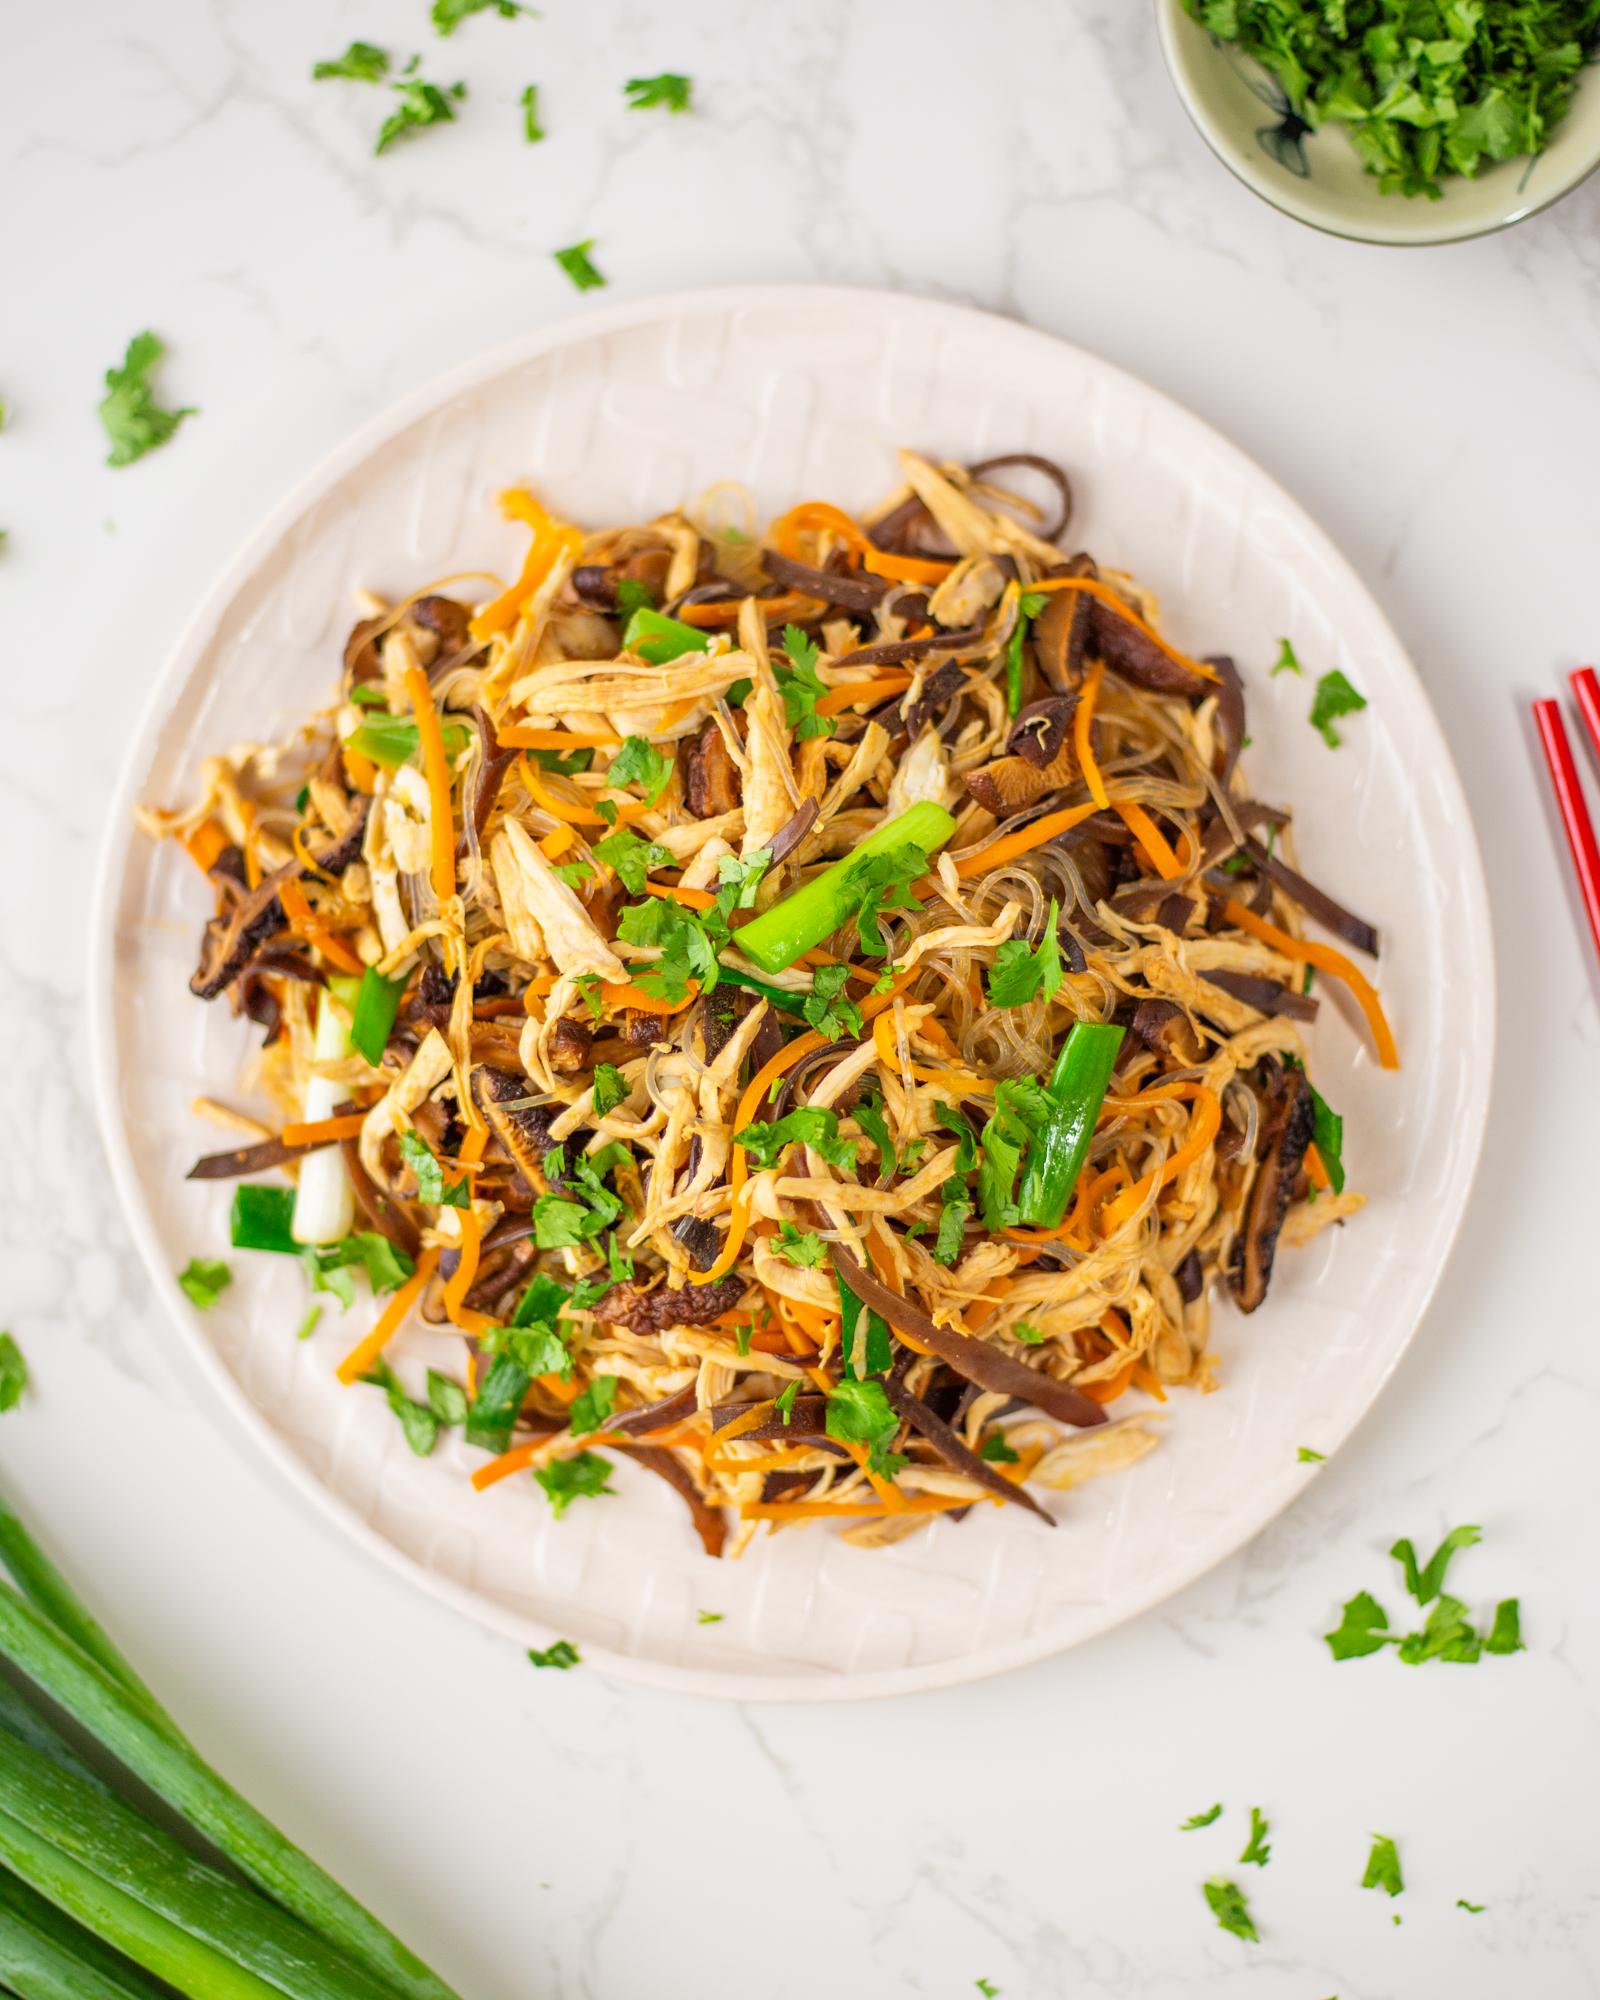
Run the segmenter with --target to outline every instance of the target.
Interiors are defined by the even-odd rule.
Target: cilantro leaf
[[[536,1246],[542,1250],[577,1247],[603,1232],[607,1219],[596,1214],[583,1204],[554,1193],[537,1196],[532,1211]]]
[[[9,1411],[18,1404],[29,1382],[29,1373],[26,1361],[13,1335],[8,1331],[0,1332],[0,1414]]]
[[[801,1232],[793,1222],[785,1221],[780,1224],[778,1237],[772,1243],[773,1250],[792,1264],[802,1268],[815,1268],[826,1260],[827,1250],[822,1238],[815,1232]]]
[[[574,1436],[585,1434],[602,1428],[608,1420],[614,1407],[618,1378],[613,1375],[596,1375],[572,1403],[569,1418],[569,1426]]]
[[[1402,1567],[1406,1588],[1419,1604],[1426,1605],[1442,1590],[1446,1572],[1453,1557],[1458,1551],[1479,1544],[1482,1532],[1477,1526],[1466,1525],[1450,1530],[1425,1566],[1419,1571],[1414,1548],[1409,1538],[1401,1538],[1392,1545],[1390,1554]]]
[[[783,645],[789,657],[789,666],[774,660],[773,667],[774,679],[784,703],[786,720],[798,741],[831,736],[837,731],[835,718],[816,714],[816,703],[829,692],[815,670],[820,648],[795,625],[784,626]]]
[[[746,859],[727,853],[718,859],[718,883],[712,911],[706,913],[706,920],[724,942],[728,936],[731,917],[735,911],[754,908],[759,887],[771,863],[771,848],[756,850]]]
[[[673,759],[657,750],[642,736],[628,736],[613,758],[606,775],[608,784],[617,789],[636,782],[643,791],[647,805],[654,805],[672,775]]]
[[[848,871],[839,888],[845,919],[853,914],[863,950],[870,956],[885,957],[889,949],[879,924],[882,913],[888,909],[918,907],[910,886],[928,871],[928,854],[910,842],[890,850],[860,858]]]
[[[992,1230],[1015,1226],[1019,1215],[1012,1195],[1025,1147],[1049,1115],[1053,1105],[1036,1077],[1002,1080],[996,1088],[994,1112],[985,1124],[981,1144],[982,1156],[978,1171],[978,1207],[985,1226]]]
[[[1012,1328],[1013,1337],[1024,1345],[1041,1345],[1047,1337],[1046,1333],[1028,1320],[1019,1320]]]
[[[979,1457],[985,1461],[997,1463],[1020,1463],[1020,1455],[1008,1442],[1003,1432],[995,1430],[985,1437],[980,1448]]]
[[[1303,676],[1304,671],[1291,642],[1288,638],[1281,638],[1279,655],[1270,670],[1270,676],[1275,676],[1288,670],[1298,676]]]
[[[985,1977],[980,1976],[974,1982],[977,1991],[987,2000],[998,2000],[1002,1990]]]
[[[630,79],[623,85],[629,108],[637,110],[662,107],[675,115],[690,110],[692,82],[687,76],[668,72],[653,77]]]
[[[893,1176],[896,1166],[896,1158],[881,1098],[864,1094],[853,1107],[852,1115],[878,1153],[878,1184],[882,1185]]]
[[[956,1176],[946,1180],[941,1191],[942,1202],[936,1238],[932,1254],[937,1263],[950,1267],[958,1261],[962,1250],[965,1229],[972,1212],[972,1203],[968,1197],[965,1183]]]
[[[907,1461],[903,1455],[890,1452],[887,1448],[900,1427],[900,1417],[889,1401],[882,1383],[875,1380],[860,1381],[847,1378],[828,1394],[826,1414],[826,1435],[842,1442],[854,1442],[868,1447],[868,1467],[880,1477],[892,1480]]]
[[[604,286],[606,280],[593,263],[589,255],[594,246],[595,239],[587,239],[583,242],[553,252],[554,259],[580,292]]]
[[[999,946],[988,974],[988,993],[991,1004],[1002,1009],[1018,1006],[1040,997],[1048,1000],[1058,991],[1063,979],[1057,926],[1059,913],[1057,901],[1052,897],[1043,936],[1036,948],[1021,938],[1008,939]]]
[[[170,440],[184,419],[199,412],[188,406],[171,412],[155,404],[148,377],[165,351],[162,341],[148,329],[134,336],[127,345],[121,365],[108,370],[104,379],[108,393],[99,405],[99,417],[111,446],[107,462],[112,467],[126,466]]]
[[[470,1408],[466,1392],[459,1383],[430,1367],[426,1376],[426,1390],[428,1407],[441,1426],[454,1426],[464,1424]]]
[[[568,1670],[580,1663],[581,1656],[578,1650],[570,1641],[560,1638],[544,1649],[528,1649],[527,1657],[535,1667]]]
[[[642,840],[628,828],[620,828],[595,844],[593,851],[596,857],[617,874],[630,894],[637,896],[645,893],[647,876],[652,869],[676,866],[676,858],[669,849],[655,842]]]
[[[1219,1927],[1245,1941],[1259,1942],[1259,1934],[1250,1914],[1245,1895],[1234,1882],[1221,1878],[1211,1878],[1202,1886],[1205,1900],[1215,1916]]]
[[[523,124],[525,143],[537,143],[548,137],[539,120],[538,107],[538,84],[530,83],[525,87],[520,100],[523,108]]]
[[[1179,1831],[1197,1830],[1213,1823],[1220,1817],[1223,1809],[1222,1804],[1218,1802],[1205,1811],[1195,1813],[1179,1824]]]
[[[178,1282],[187,1297],[201,1310],[208,1310],[232,1281],[232,1271],[224,1261],[191,1259],[183,1271],[178,1274]]]
[[[564,884],[575,891],[579,889],[584,881],[595,873],[594,863],[581,859],[574,862],[553,864],[553,871]]]
[[[1270,1829],[1269,1824],[1258,1807],[1252,1806],[1250,1810],[1250,1829],[1248,1841],[1239,1858],[1240,1864],[1252,1864],[1263,1868],[1270,1858],[1271,1848],[1266,1836]]]
[[[1331,749],[1339,747],[1343,739],[1333,725],[1338,717],[1360,711],[1368,705],[1366,698],[1359,693],[1338,669],[1333,669],[1318,680],[1309,720],[1313,728],[1317,729]]]
[[[1326,1455],[1310,1447],[1300,1446],[1297,1452],[1297,1458],[1299,1463],[1321,1463],[1326,1461]]]
[[[1362,1591],[1344,1605],[1339,1626],[1333,1631],[1323,1635],[1336,1662],[1366,1656],[1398,1641],[1398,1635],[1389,1632],[1387,1614],[1370,1594]]]
[[[540,769],[564,776],[572,776],[586,772],[592,767],[595,753],[592,747],[583,747],[568,753],[563,753],[553,748],[537,749],[524,753],[532,758]]]
[[[1404,1886],[1400,1862],[1396,1845],[1393,1839],[1384,1835],[1374,1835],[1369,1856],[1360,1887],[1381,1889],[1392,1898],[1402,1893]]]
[[[847,994],[850,967],[843,963],[832,966],[820,966],[815,972],[812,991],[804,1000],[803,1015],[807,1023],[828,1041],[850,1038],[859,1040],[865,1030],[861,1009]]]
[[[813,1107],[799,1107],[776,1121],[756,1121],[735,1134],[733,1139],[749,1153],[751,1164],[759,1171],[775,1166],[787,1146],[801,1142],[816,1151],[822,1159],[837,1167],[854,1168],[858,1142],[839,1137],[837,1114],[831,1110]]]
[[[549,1499],[555,1519],[560,1520],[572,1502],[579,1497],[595,1497],[614,1492],[608,1483],[611,1468],[607,1461],[586,1449],[574,1456],[552,1461],[549,1465],[535,1468],[534,1477]]]
[[[431,1453],[437,1440],[439,1420],[429,1407],[410,1398],[389,1364],[380,1357],[373,1367],[362,1379],[384,1391],[391,1410],[399,1422],[407,1445],[416,1456],[425,1457]]]
[[[970,1173],[977,1165],[977,1140],[965,1116],[954,1107],[939,1100],[934,1106],[934,1119],[939,1126],[957,1138],[958,1148],[954,1168],[956,1174]]]
[[[470,1185],[466,1177],[447,1183],[439,1160],[414,1129],[406,1129],[399,1134],[399,1149],[403,1160],[411,1168],[416,1180],[418,1199],[427,1205],[465,1208],[471,1205]]]
[[[1405,1664],[1419,1664],[1431,1659],[1470,1664],[1477,1662],[1481,1655],[1483,1642],[1468,1617],[1465,1605],[1447,1594],[1441,1594],[1432,1605],[1422,1631],[1408,1634],[1399,1642],[1398,1657]]]
[[[1520,1608],[1518,1598],[1501,1600],[1496,1607],[1491,1630],[1484,1642],[1484,1651],[1496,1655],[1509,1655],[1525,1649],[1520,1633]]]
[[[313,80],[339,79],[378,82],[386,75],[389,65],[389,55],[383,48],[354,39],[340,58],[316,62],[311,72]]]
[[[442,87],[418,77],[410,77],[391,85],[397,100],[395,108],[382,124],[374,150],[375,156],[381,156],[389,147],[408,134],[441,123],[455,121],[454,103],[466,96],[466,85],[460,81],[448,87]]]
[[[518,4],[518,0],[434,0],[430,11],[432,21],[441,37],[448,37],[465,20],[478,13],[491,9],[503,19],[512,20],[522,13],[534,14],[534,9]]]
[[[593,1075],[593,1112],[598,1117],[604,1117],[630,1094],[630,1085],[616,1066],[606,1062],[596,1064]]]
[[[695,978],[707,993],[714,988],[720,975],[715,949],[702,923],[690,912],[666,899],[653,899],[648,903],[629,905],[620,913],[617,935],[625,942],[659,949],[660,956],[647,965],[634,964],[630,969],[633,982],[646,992],[675,1004],[686,997],[690,980]]]

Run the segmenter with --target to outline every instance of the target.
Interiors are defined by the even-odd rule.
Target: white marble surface
[[[1409,255],[1315,237],[1261,206],[1209,158],[1168,91],[1145,10],[1127,0],[970,4],[547,1],[542,20],[480,19],[438,44],[419,1],[96,4],[14,23],[0,223],[0,510],[5,647],[0,765],[5,1043],[11,1118],[0,1307],[34,1364],[34,1394],[0,1425],[0,1475],[209,1753],[478,2000],[635,1995],[971,1994],[981,1974],[1012,2000],[1166,2000],[1219,1990],[1267,2000],[1586,1995],[1600,1990],[1600,1892],[1593,1802],[1600,1765],[1600,1616],[1593,1587],[1600,1312],[1589,1272],[1600,1039],[1596,978],[1536,784],[1524,704],[1595,643],[1593,442],[1600,433],[1600,182],[1505,238]],[[750,277],[881,283],[997,306],[1113,355],[1227,430],[1313,509],[1379,594],[1431,688],[1477,812],[1495,906],[1503,1014],[1489,1146],[1463,1240],[1418,1340],[1378,1412],[1271,1532],[1166,1608],[1060,1661],[960,1693],[833,1711],[716,1708],[545,1673],[371,1569],[285,1498],[176,1371],[102,1174],[81,1062],[86,891],[110,782],[142,692],[206,582],[303,468],[365,416],[441,367],[576,302],[548,250],[591,234],[614,296]],[[1385,1547],[1466,1519],[1486,1530],[1458,1577],[1473,1603],[1520,1591],[1529,1653],[1469,1669],[1330,1662],[1316,1635],[1358,1586],[1395,1601]],[[371,160],[378,94],[307,80],[353,34],[426,53],[426,74],[472,86],[462,122]],[[172,344],[165,389],[203,412],[166,451],[112,473],[93,417],[100,372],[146,323]],[[1246,1880],[1263,1935],[1253,1948],[1215,1930],[1197,1885],[1217,1868]],[[620,81],[667,67],[695,76],[693,118],[625,113]],[[1409,1889],[1395,1906],[1356,1887],[1371,1830],[1400,1839]],[[1275,1823],[1270,1867],[1235,1867],[1251,1802]],[[540,82],[549,143],[524,149],[515,98]],[[1177,1820],[1222,1798],[1219,1827],[1179,1836]]]

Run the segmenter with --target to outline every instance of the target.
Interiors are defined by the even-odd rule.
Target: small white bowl
[[[1235,45],[1216,40],[1191,17],[1180,0],[1155,0],[1163,53],[1179,96],[1212,152],[1246,185],[1286,214],[1332,234],[1376,244],[1419,245],[1458,241],[1507,227],[1561,199],[1600,165],[1600,84],[1586,75],[1544,152],[1486,168],[1474,178],[1442,176],[1440,199],[1381,193],[1340,124],[1329,124],[1311,134],[1295,117],[1277,80]]]

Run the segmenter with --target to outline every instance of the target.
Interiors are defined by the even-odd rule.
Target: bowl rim
[[[1282,214],[1329,237],[1385,249],[1444,247],[1498,234],[1549,209],[1582,186],[1600,167],[1600,141],[1589,159],[1573,174],[1536,200],[1471,226],[1432,230],[1425,225],[1429,210],[1395,209],[1395,226],[1384,233],[1340,226],[1309,204],[1299,203],[1267,175],[1254,171],[1241,150],[1233,146],[1205,111],[1190,83],[1191,64],[1177,37],[1182,26],[1205,32],[1187,12],[1182,0],[1155,0],[1158,37],[1169,79],[1194,128],[1212,154],[1237,181]],[[1407,228],[1400,219],[1414,213],[1418,219]]]

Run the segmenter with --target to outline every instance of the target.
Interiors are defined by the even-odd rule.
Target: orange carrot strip
[[[365,1121],[364,1111],[308,1122],[291,1121],[285,1124],[278,1135],[284,1144],[291,1146],[317,1145],[358,1137]]]
[[[858,524],[844,511],[824,501],[802,502],[773,523],[773,535],[780,552],[797,561],[806,559],[799,537],[806,532],[830,531],[855,553],[869,573],[893,580],[927,583],[940,581],[954,569],[954,562],[896,555],[878,549]]]
[[[442,907],[456,892],[455,833],[452,805],[452,779],[438,714],[426,674],[419,665],[406,668],[405,684],[411,700],[418,731],[430,801],[431,877],[435,898]]]
[[[1127,1221],[1143,1203],[1153,1189],[1169,1184],[1211,1144],[1221,1126],[1221,1104],[1214,1092],[1196,1083],[1186,1083],[1178,1088],[1195,1100],[1188,1134],[1181,1145],[1156,1169],[1144,1175],[1128,1189],[1108,1203],[1102,1211],[1098,1225],[1102,1235],[1110,1235]]]
[[[907,674],[892,674],[836,685],[815,703],[815,713],[819,716],[832,716],[869,701],[874,702],[902,692],[911,685],[911,676]]]
[[[822,614],[827,608],[824,600],[792,590],[770,598],[754,597],[766,621],[809,622]],[[743,598],[680,605],[673,615],[683,622],[699,628],[714,629],[736,624]]]
[[[501,511],[507,518],[520,519],[533,529],[533,538],[517,581],[477,612],[468,625],[471,638],[481,641],[511,626],[563,550],[569,550],[574,556],[581,550],[583,537],[576,528],[553,519],[535,499],[523,489],[509,489],[500,496]]]
[[[1170,880],[1185,873],[1185,867],[1155,822],[1142,806],[1129,801],[1117,800],[1115,809],[1137,841],[1161,877]]]
[[[645,887],[647,892],[660,898],[674,901],[692,909],[702,910],[714,907],[716,895],[707,891],[679,884],[664,884],[646,880]]]
[[[540,850],[549,859],[555,859],[572,845],[576,837],[570,825],[564,823],[559,825],[539,841]]]
[[[481,1334],[497,1322],[465,1306],[466,1295],[475,1279],[480,1259],[482,1236],[481,1220],[470,1206],[457,1212],[460,1230],[460,1251],[456,1269],[444,1286],[443,1301],[447,1315],[453,1324],[468,1334]],[[476,1165],[480,1161],[487,1143],[488,1134],[486,1126],[475,1126],[468,1132],[457,1157],[464,1168]]]
[[[365,969],[362,962],[341,938],[318,922],[299,884],[287,879],[279,886],[278,899],[290,926],[339,968],[355,976],[361,975]]]
[[[1075,1381],[1072,1385],[1091,1401],[1103,1405],[1114,1400],[1126,1391],[1133,1379],[1136,1363],[1131,1361],[1112,1376],[1093,1382]]]
[[[1346,983],[1367,1019],[1382,1068],[1399,1069],[1400,1061],[1395,1040],[1382,1008],[1379,995],[1355,964],[1340,951],[1320,943],[1297,939],[1256,915],[1231,897],[1222,904],[1226,919],[1291,958],[1311,964]]]
[[[1097,659],[1089,668],[1074,716],[1074,743],[1080,769],[1092,800],[1099,809],[1107,809],[1110,803],[1102,775],[1093,754],[1092,743],[1092,723],[1103,679],[1104,663]]]
[[[1028,592],[1078,591],[1094,597],[1140,631],[1171,660],[1202,680],[1215,683],[1219,678],[1215,670],[1181,652],[1159,634],[1111,587],[1096,579],[1085,577],[1047,578],[1024,586]]]
[[[1091,801],[1085,804],[1048,814],[1015,833],[997,839],[954,863],[958,877],[964,879],[1002,864],[1089,819],[1099,808]]]
[[[215,820],[207,819],[191,830],[181,841],[185,850],[203,874],[209,870],[229,844],[225,832]]]
[[[1312,1143],[1308,1145],[1305,1156],[1305,1164],[1308,1176],[1314,1186],[1321,1192],[1330,1191],[1332,1183],[1326,1167],[1316,1146]]]
[[[903,1505],[898,1511],[884,1504],[820,1502],[780,1502],[746,1503],[740,1506],[740,1518],[750,1520],[814,1520],[864,1518],[883,1518],[896,1511],[922,1514],[942,1513],[973,1505],[975,1499],[927,1495],[902,1496]],[[985,1493],[974,1497],[1002,1505],[999,1496]]]
[[[547,749],[567,751],[583,748],[618,748],[621,742],[618,737],[574,733],[562,729],[542,728],[514,724],[497,729],[497,738],[502,747],[524,749]]]
[[[368,759],[346,745],[342,750],[342,757],[347,778],[352,788],[368,796],[374,795],[376,787],[377,767]]]
[[[439,1252],[431,1247],[421,1251],[412,1277],[394,1293],[385,1309],[369,1332],[341,1361],[336,1372],[339,1380],[348,1385],[367,1373],[417,1301],[436,1268]]]

